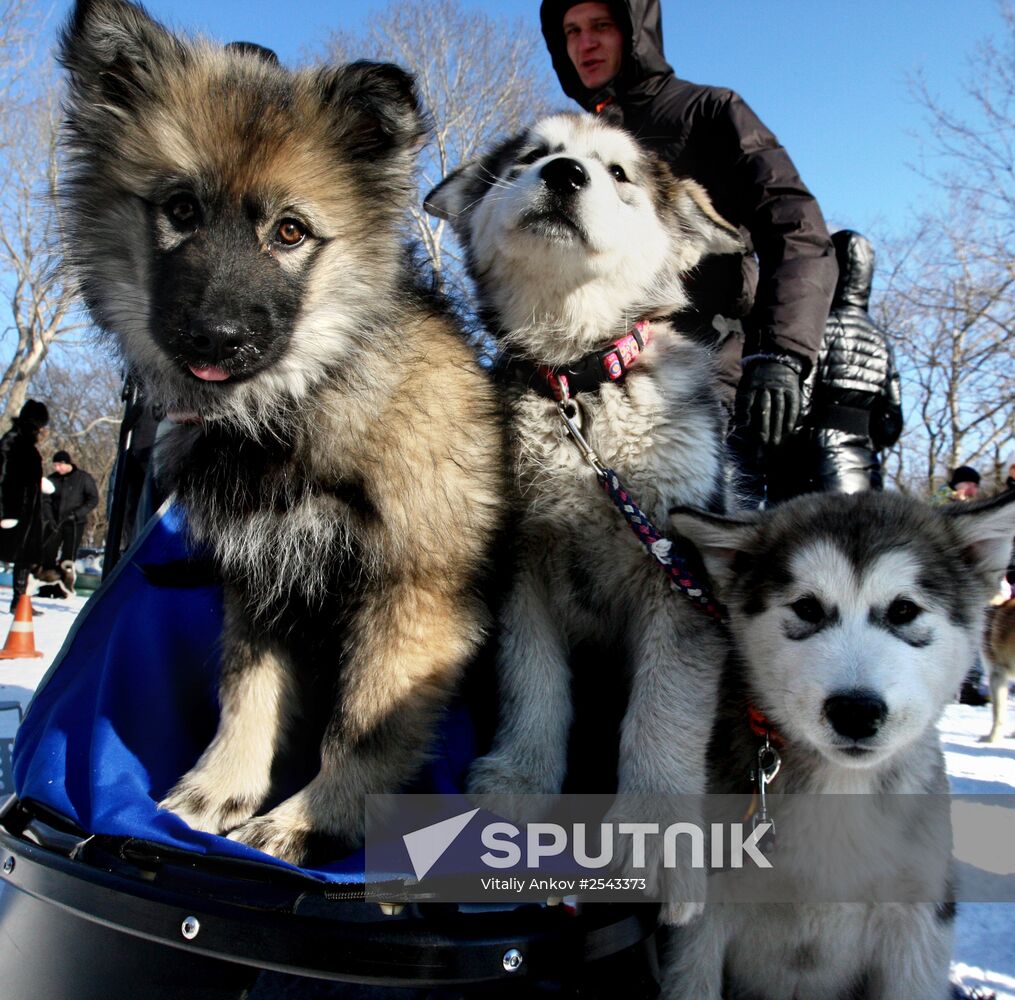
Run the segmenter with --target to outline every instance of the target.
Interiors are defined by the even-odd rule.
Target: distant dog
[[[948,786],[935,723],[975,658],[985,603],[1007,561],[1015,525],[1015,494],[982,504],[955,504],[935,509],[895,494],[805,496],[763,515],[724,518],[684,509],[673,513],[674,529],[695,542],[727,604],[735,650],[725,671],[720,708],[709,749],[710,793],[757,791],[756,760],[769,737],[783,760],[768,795],[778,834],[773,864],[800,886],[819,887],[841,875],[860,900],[881,899],[885,902],[744,905],[709,902],[701,919],[675,936],[663,995],[672,1000],[795,1000],[799,998],[943,1000],[951,995],[948,979],[954,909],[949,896],[949,825],[945,809],[943,842],[927,811]],[[844,821],[817,834],[812,826],[792,824],[793,802],[809,799],[804,793],[845,793]],[[922,887],[912,898],[936,902],[898,902],[886,885]],[[871,802],[872,824],[849,824]],[[893,806],[877,804],[901,792]]]
[[[393,791],[418,771],[438,717],[483,632],[487,613],[476,591],[503,494],[499,405],[448,313],[409,266],[399,233],[413,192],[414,155],[425,132],[411,77],[393,65],[363,63],[290,72],[248,47],[224,49],[176,37],[124,0],[79,0],[63,33],[61,57],[70,74],[68,169],[62,193],[69,262],[95,321],[116,345],[150,401],[178,417],[160,464],[185,511],[194,542],[209,549],[226,584],[219,727],[209,747],[159,804],[198,829],[221,833],[298,864],[321,837],[333,848],[356,844],[362,837],[364,794]],[[272,794],[272,768],[316,713],[321,732],[318,772],[305,786],[260,817]]]
[[[687,303],[682,279],[707,253],[743,250],[738,233],[715,213],[703,189],[692,181],[676,179],[664,163],[640,147],[629,134],[587,115],[559,115],[545,120],[450,175],[426,199],[427,210],[448,220],[464,244],[487,326],[503,350],[508,380],[514,471],[524,510],[514,539],[518,570],[501,618],[500,674],[501,716],[493,751],[473,765],[469,782],[472,792],[556,793],[564,782],[573,712],[569,660],[578,643],[620,644],[631,689],[620,738],[619,790],[631,793],[693,793],[703,789],[704,757],[723,647],[720,630],[672,589],[597,484],[597,477],[565,429],[556,400],[560,400],[602,462],[614,469],[648,515],[660,522],[675,503],[724,506],[723,417],[713,389],[715,378],[704,350],[682,337],[667,318]],[[685,872],[673,898],[702,899],[698,873]],[[696,910],[694,905],[669,908],[668,919],[684,920]]]
[[[1015,680],[1015,596],[997,606],[988,608],[984,639],[983,651],[988,664],[992,707],[992,728],[982,742],[994,743],[1001,738],[1001,732],[1005,722],[1009,683]]]
[[[76,595],[75,587],[76,575],[74,564],[71,560],[64,560],[56,567],[39,571],[36,577],[38,584],[36,595],[44,598],[65,599]]]

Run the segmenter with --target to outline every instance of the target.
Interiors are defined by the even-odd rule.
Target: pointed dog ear
[[[1000,578],[1007,568],[1011,557],[1015,532],[1015,490],[1007,490],[1000,495],[981,502],[955,502],[937,509],[952,522],[964,544],[966,556],[970,560],[992,594],[996,591]]]
[[[705,189],[693,180],[682,178],[678,180],[677,202],[679,221],[684,234],[692,236],[702,257],[709,254],[743,253],[747,249],[739,231],[716,211]]]
[[[670,511],[670,524],[676,534],[691,541],[698,551],[720,597],[725,597],[735,577],[734,564],[738,554],[753,551],[758,537],[758,522],[762,516],[758,513],[746,512],[731,518],[717,515],[696,508],[678,507]]]
[[[70,115],[72,127],[82,114],[96,119],[91,127],[101,129],[111,115],[117,118],[138,113],[157,91],[156,83],[162,67],[172,62],[181,63],[187,60],[187,48],[138,6],[125,0],[78,0],[60,36],[59,59],[69,72],[71,88]]]
[[[338,139],[346,153],[358,159],[368,159],[398,152],[413,151],[421,145],[427,133],[427,123],[416,92],[413,76],[394,64],[360,61],[344,66],[322,70],[319,78],[325,103],[335,108],[340,128]]]
[[[481,190],[476,191],[481,160],[473,160],[457,168],[442,180],[424,199],[423,206],[425,211],[436,218],[451,222],[453,226],[462,221],[468,207]]]
[[[503,141],[495,148],[483,156],[464,163],[448,174],[424,199],[423,208],[433,216],[450,222],[456,231],[461,231],[472,208],[482,200],[485,191],[497,184],[506,164],[512,162],[525,138],[525,132]]]

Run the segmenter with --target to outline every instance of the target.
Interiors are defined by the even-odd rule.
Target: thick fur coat
[[[400,234],[412,191],[413,158],[426,130],[410,77],[393,65],[362,63],[289,72],[261,54],[175,37],[124,0],[80,0],[63,32],[62,59],[70,74],[64,209],[68,262],[96,322],[151,400],[177,416],[161,465],[186,512],[194,543],[210,552],[226,584],[219,728],[210,746],[160,803],[197,829],[219,832],[296,863],[323,837],[339,850],[361,840],[364,794],[395,790],[414,774],[426,752],[436,719],[483,634],[487,615],[477,589],[503,496],[499,404],[453,321],[409,263]],[[272,774],[291,743],[315,720],[321,743],[308,784],[279,801]]]
[[[519,377],[508,380],[513,471],[521,493],[522,518],[514,537],[516,572],[500,621],[500,721],[492,751],[472,767],[469,787],[476,792],[557,793],[564,784],[573,714],[571,661],[578,646],[618,650],[627,679],[617,778],[602,774],[599,789],[636,793],[693,793],[703,791],[704,757],[724,647],[720,629],[672,589],[603,492],[593,471],[571,439],[538,370],[542,366],[562,372],[644,320],[647,347],[623,379],[578,395],[567,407],[603,463],[615,470],[649,516],[660,524],[674,504],[724,505],[723,422],[709,357],[672,327],[667,317],[686,303],[682,279],[706,253],[737,250],[740,237],[714,213],[702,188],[678,178],[623,131],[584,115],[562,115],[547,119],[448,177],[426,200],[430,212],[449,219],[464,246],[489,328]],[[671,900],[701,900],[703,873],[686,872],[669,888]],[[696,905],[668,907],[669,919],[685,919]],[[598,669],[603,660],[593,656],[587,668]]]
[[[816,996],[833,1000],[947,1000],[955,907],[950,877],[951,851],[948,786],[935,723],[972,664],[983,623],[984,607],[1006,565],[1015,524],[1015,495],[988,502],[934,508],[897,494],[869,492],[852,495],[816,494],[796,499],[763,515],[723,518],[685,509],[673,513],[673,528],[696,543],[726,602],[735,646],[726,668],[709,754],[709,792],[718,795],[749,794],[758,787],[752,770],[767,737],[781,754],[781,766],[766,795],[777,830],[772,862],[778,881],[764,883],[764,872],[733,876],[751,902],[724,902],[727,874],[710,879],[710,900],[700,921],[674,935],[663,991],[668,1000],[782,1000]]]

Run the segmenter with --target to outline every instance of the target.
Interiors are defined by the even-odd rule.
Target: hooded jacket
[[[805,382],[800,429],[788,446],[785,467],[772,481],[776,489],[770,490],[772,502],[803,492],[816,491],[856,492],[883,486],[878,452],[896,443],[903,428],[900,381],[888,340],[868,313],[875,259],[872,246],[861,234],[843,229],[832,236],[840,272],[816,365]]]
[[[893,445],[901,434],[902,422],[900,383],[891,348],[883,331],[876,326],[868,311],[874,268],[874,251],[868,240],[859,233],[843,229],[833,236],[840,272],[816,367],[807,387],[815,394],[812,404],[815,411],[825,402],[866,409],[872,413],[871,435],[878,450]]]
[[[42,459],[36,446],[37,427],[18,418],[14,422],[14,427],[0,438],[0,519],[16,520],[16,526],[0,530],[0,560],[17,563],[36,563],[40,557],[42,541],[41,497]]]
[[[728,316],[746,312],[747,354],[790,354],[801,360],[806,372],[817,356],[836,278],[835,259],[822,214],[783,147],[740,97],[729,89],[699,85],[678,79],[664,57],[659,0],[631,0],[609,3],[627,44],[620,73],[601,91],[586,90],[567,54],[562,22],[575,0],[544,0],[540,12],[543,34],[563,91],[589,111],[606,109],[646,146],[661,155],[677,174],[694,178],[706,188],[718,212],[740,229],[747,245],[758,257],[757,290],[751,303],[752,268],[741,269],[741,261],[710,262],[690,291],[699,311],[709,316],[717,312]]]

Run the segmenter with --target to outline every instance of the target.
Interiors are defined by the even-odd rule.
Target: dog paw
[[[255,813],[260,803],[256,800],[237,796],[229,797],[213,796],[194,783],[183,779],[158,804],[158,809],[173,813],[195,830],[219,834],[231,829],[248,819]]]
[[[362,803],[356,805],[336,799],[334,795],[322,797],[321,788],[312,783],[262,816],[252,817],[227,835],[231,839],[298,866],[304,866],[309,863],[339,858],[362,846],[364,837]]]
[[[701,916],[704,911],[705,904],[701,902],[695,902],[675,903],[664,903],[660,909],[659,922],[669,926],[685,926]]]
[[[473,795],[553,795],[560,792],[559,783],[548,774],[535,771],[526,763],[508,755],[490,754],[475,761],[470,768],[466,790]]]
[[[648,808],[630,814],[616,807],[608,813],[606,819],[618,831],[623,823],[635,827],[646,824],[653,826],[660,832],[639,839],[632,835],[616,837],[613,869],[619,876],[644,879],[644,892],[647,897],[661,901],[660,922],[676,926],[685,925],[700,916],[704,909],[707,890],[707,873],[704,867],[695,867],[687,837],[678,837],[670,848],[671,857],[667,857],[666,838],[661,834],[674,819],[658,815]]]
[[[467,790],[470,795],[480,800],[483,807],[518,824],[524,824],[542,819],[551,803],[551,796],[556,796],[560,791],[558,783],[545,774],[534,774],[531,769],[512,758],[499,755],[489,755],[474,762],[468,775]]]
[[[994,733],[978,738],[977,742],[987,744],[993,744],[998,742],[1000,738],[1000,734],[992,734]]]
[[[690,867],[690,858],[678,856],[678,867],[674,868],[663,867],[660,874],[659,887],[662,903],[659,918],[661,923],[672,926],[683,926],[699,918],[704,911],[707,888],[707,872],[703,869]],[[662,864],[662,857],[657,860]]]
[[[312,833],[308,828],[274,816],[270,813],[264,816],[252,818],[228,834],[229,839],[239,842],[290,863],[299,866],[305,862],[310,852]]]

